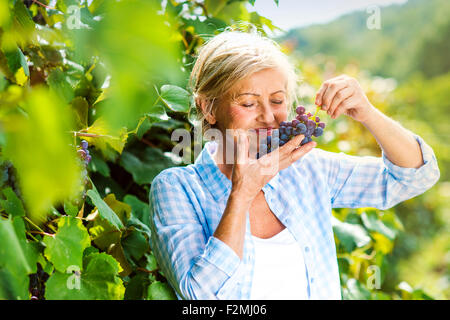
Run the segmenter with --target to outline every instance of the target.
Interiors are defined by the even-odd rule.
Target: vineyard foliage
[[[148,193],[153,178],[165,168],[187,164],[170,152],[177,142],[171,140],[171,133],[179,127],[193,131],[192,99],[187,89],[187,80],[198,48],[206,39],[230,26],[245,30],[255,25],[261,32],[278,29],[269,20],[251,9],[254,1],[224,0],[186,1],[126,0],[119,1],[97,0],[88,1],[66,0],[0,0],[0,243],[0,299],[176,299],[175,295],[160,270],[151,250],[149,223]],[[432,299],[420,288],[413,289],[405,282],[395,284],[395,289],[383,290],[385,276],[390,271],[385,257],[392,252],[396,238],[404,229],[394,210],[381,211],[373,208],[333,210],[333,222],[344,299]],[[329,126],[333,136],[325,135],[319,139],[319,147],[337,152],[344,122],[337,121]],[[304,61],[296,61],[305,79],[318,88],[325,76],[319,67]],[[78,156],[81,140],[87,140],[92,158],[88,165]],[[382,106],[386,103],[382,93],[368,90],[369,97]],[[361,128],[355,127],[353,134],[368,135]]]

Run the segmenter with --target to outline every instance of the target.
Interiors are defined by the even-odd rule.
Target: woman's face
[[[229,94],[220,102],[215,115],[217,126],[224,134],[226,129],[245,129],[243,130],[278,128],[280,123],[287,120],[288,113],[287,110],[286,76],[277,68],[271,68],[257,72],[241,80],[232,87]],[[265,134],[263,130],[260,134]],[[256,130],[257,135],[259,130]],[[267,134],[270,134],[270,130]]]

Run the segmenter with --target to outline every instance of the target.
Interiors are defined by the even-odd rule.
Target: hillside
[[[403,80],[416,71],[420,71],[426,75],[433,76],[450,71],[448,59],[450,28],[450,23],[448,18],[450,11],[450,2],[446,0],[411,0],[404,4],[380,7],[381,29],[369,30],[366,25],[366,21],[370,14],[365,11],[354,12],[341,17],[327,24],[310,26],[303,28],[290,30],[278,40],[292,40],[296,43],[295,52],[304,57],[311,57],[318,53],[335,57],[338,67],[351,62],[357,63],[362,69],[366,69],[377,75]],[[438,60],[434,63],[429,62]]]

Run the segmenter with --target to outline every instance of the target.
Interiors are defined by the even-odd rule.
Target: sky
[[[326,23],[344,14],[359,10],[365,10],[369,7],[375,5],[380,7],[393,4],[402,4],[408,0],[312,0],[279,0],[279,6],[277,7],[274,0],[256,0],[253,8],[249,3],[250,11],[256,10],[261,15],[271,20],[274,25],[286,30],[298,27],[303,27],[308,25]]]

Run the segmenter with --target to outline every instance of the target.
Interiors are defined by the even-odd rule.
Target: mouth
[[[271,135],[273,129],[272,127],[269,127],[265,128],[258,128],[254,129],[258,135],[265,132],[266,130],[267,135]]]

